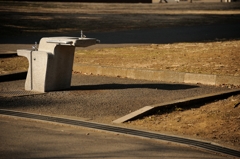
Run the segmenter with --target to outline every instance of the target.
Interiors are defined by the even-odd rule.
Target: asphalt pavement
[[[216,154],[182,145],[148,139],[138,138],[124,135],[101,132],[94,130],[87,129],[43,122],[29,120],[9,117],[0,116],[0,121],[1,133],[0,138],[1,142],[0,147],[0,159],[21,158],[39,158],[37,159],[46,158],[92,158],[96,159],[103,158],[120,159],[149,158],[153,159],[157,158],[168,159],[184,159],[188,158],[197,159],[222,159],[226,157],[218,155]]]
[[[165,28],[155,29],[148,29],[130,30],[122,31],[100,32],[86,32],[84,33],[87,37],[92,38],[98,38],[101,42],[100,44],[88,47],[83,49],[99,48],[104,47],[120,47],[128,45],[158,44],[163,44],[185,42],[200,42],[209,41],[224,40],[239,39],[240,37],[239,23],[230,23],[228,24],[221,23],[217,24],[206,24],[195,26],[174,26]],[[53,34],[55,35],[48,34],[39,36],[39,35],[34,36],[34,35],[28,36],[23,35],[12,38],[12,36],[0,38],[0,42],[0,53],[4,53],[8,51],[16,52],[16,49],[25,48],[22,46],[29,45],[33,45],[37,42],[39,42],[42,37],[57,36],[72,36],[79,37],[81,33],[70,33],[65,35],[59,34]],[[5,47],[3,46],[11,45],[11,47]],[[1,51],[4,47],[5,51]],[[25,49],[31,49],[30,47]]]

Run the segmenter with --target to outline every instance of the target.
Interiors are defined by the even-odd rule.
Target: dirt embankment
[[[238,96],[233,96],[227,99],[218,101],[210,104],[206,104],[206,105],[199,108],[192,108],[188,109],[184,108],[176,107],[172,110],[160,110],[157,114],[133,121],[127,123],[127,125],[148,130],[175,135],[178,135],[193,138],[202,139],[207,141],[211,141],[229,147],[240,150],[240,95],[236,95]]]

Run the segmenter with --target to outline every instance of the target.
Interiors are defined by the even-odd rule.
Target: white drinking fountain
[[[81,37],[45,37],[40,40],[39,46],[33,46],[33,50],[17,50],[17,54],[20,56],[23,56],[27,58],[29,62],[29,66],[26,80],[25,85],[25,90],[41,92],[45,92],[59,90],[69,89],[71,85],[72,70],[73,66],[75,47],[86,47],[97,44],[99,40],[92,38],[86,38],[81,32]]]

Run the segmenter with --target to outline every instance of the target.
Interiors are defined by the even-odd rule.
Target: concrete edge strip
[[[113,121],[113,123],[119,124],[131,120],[138,118],[151,113],[151,112],[155,111],[159,108],[164,107],[178,106],[182,105],[186,105],[186,104],[190,105],[198,103],[209,102],[216,100],[217,99],[227,98],[225,97],[233,95],[240,93],[240,89],[238,89],[236,90],[224,91],[224,92],[208,94],[195,97],[192,97],[184,99],[177,100],[170,102],[168,102],[146,106],[129,114],[128,114]]]
[[[131,113],[124,116],[113,121],[113,123],[118,123],[116,124],[123,123],[132,119],[145,113],[152,110],[153,109],[155,108],[152,106],[146,106],[144,107],[139,109]]]
[[[89,74],[100,75],[104,75],[114,77],[124,77],[134,79],[139,79],[157,81],[173,82],[182,83],[190,83],[195,84],[199,83],[209,85],[220,85],[225,84],[236,85],[236,86],[240,85],[240,77],[238,76],[229,76],[204,74],[188,73],[171,71],[161,70],[150,70],[146,69],[128,68],[112,67],[102,66],[86,65],[78,64],[74,64],[73,67],[73,71],[78,72]],[[16,80],[22,79],[26,79],[27,72],[25,71],[23,72],[15,72],[7,74],[0,75],[0,82]]]
[[[240,85],[240,77],[238,76],[231,76],[217,75],[205,74],[189,73],[179,72],[167,70],[151,70],[147,69],[131,68],[111,67],[105,66],[87,65],[76,63],[73,66],[73,70],[76,72],[87,73],[85,74],[103,75],[115,77],[123,77],[135,79],[151,80],[156,81],[174,82],[181,83],[190,83],[194,84],[199,83],[209,85],[218,85],[227,84],[236,85]]]

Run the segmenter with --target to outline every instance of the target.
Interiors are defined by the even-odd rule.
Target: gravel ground
[[[45,93],[46,94],[24,96],[20,97],[0,97],[0,108],[18,110],[36,113],[52,115],[63,115],[80,117],[99,122],[111,123],[111,121],[143,107],[149,105],[191,97],[211,93],[228,90],[230,89],[203,85],[194,85],[170,83],[165,83],[140,80],[136,80],[121,78],[116,78],[110,77],[75,74],[72,80],[72,86],[70,90]],[[0,83],[0,88],[1,92],[13,92],[17,90],[24,90],[24,80],[5,82]]]

